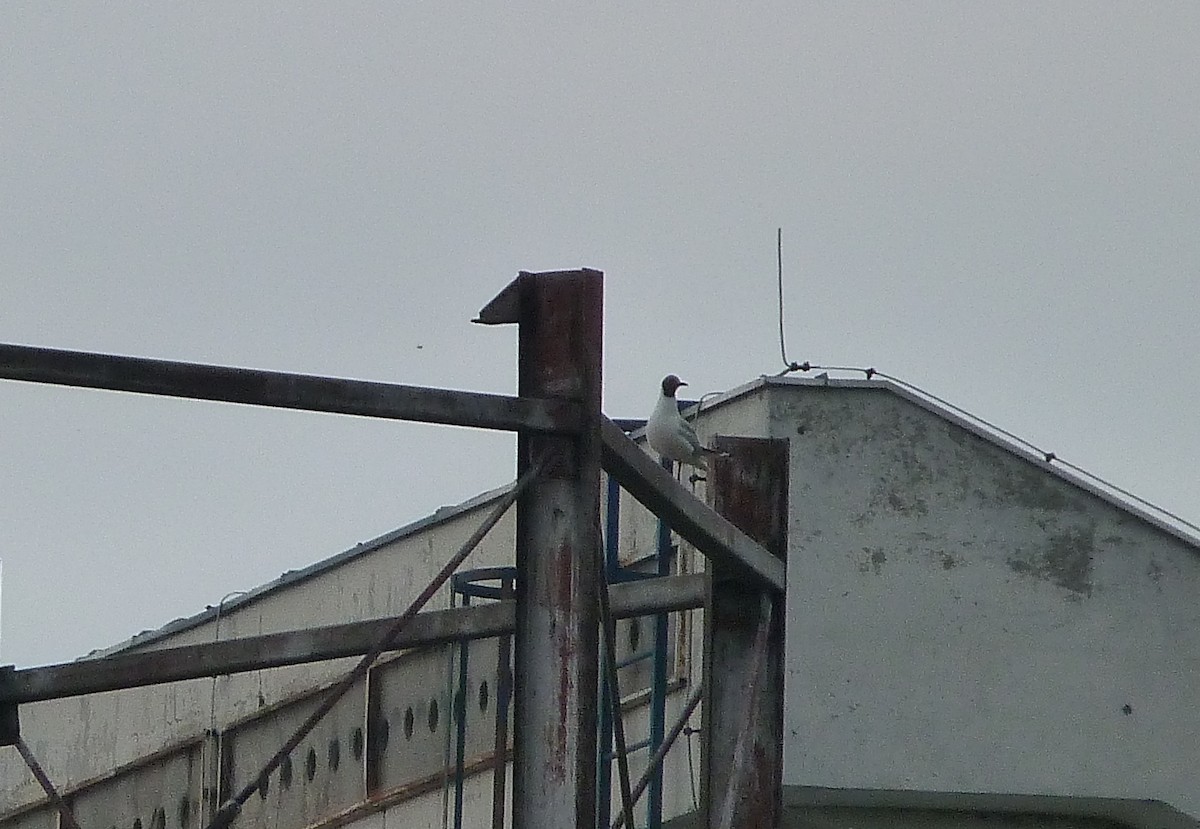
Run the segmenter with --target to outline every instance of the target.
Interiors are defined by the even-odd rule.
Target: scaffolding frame
[[[620,614],[662,613],[706,603],[706,648],[702,793],[707,826],[727,828],[775,825],[780,809],[781,738],[777,729],[782,703],[782,613],[787,525],[786,442],[724,437],[710,484],[717,510],[699,501],[630,440],[600,409],[603,275],[595,270],[523,272],[482,309],[475,323],[518,325],[518,397],[13,345],[0,345],[0,379],[503,430],[518,432],[518,476],[540,464],[540,471],[517,496],[516,572],[514,601],[418,614],[386,646],[391,650],[423,643],[513,634],[513,821],[518,829],[595,825],[597,818],[597,739],[599,627]],[[192,647],[113,655],[79,663],[22,670],[0,668],[0,744],[19,743],[19,705],[25,702],[277,666],[371,651],[362,645],[399,621],[388,619]],[[603,619],[599,600],[600,468],[711,562],[712,584],[693,576],[664,576],[612,588],[612,611]],[[747,602],[765,607],[763,621],[747,625]],[[665,754],[663,722],[654,724],[658,761]]]

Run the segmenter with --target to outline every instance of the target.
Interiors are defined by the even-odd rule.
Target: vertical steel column
[[[598,641],[597,551],[599,526],[600,421],[603,277],[599,271],[582,270],[550,273],[523,273],[480,313],[480,323],[519,323],[519,395],[573,400],[583,405],[584,429],[576,436],[521,433],[518,439],[518,470],[524,470],[535,458],[546,458],[542,474],[518,500],[514,691],[514,825],[523,829],[554,829],[593,826],[596,819],[596,736]]]
[[[713,591],[706,611],[704,736],[702,794],[709,829],[764,829],[778,825],[781,812],[784,596],[765,596],[763,590],[737,570],[710,564]],[[786,558],[788,517],[788,441],[722,437],[715,444],[730,457],[714,459],[708,482],[716,510],[775,555]],[[769,619],[764,647],[754,648],[761,619]],[[763,600],[775,602],[769,613],[763,613]],[[729,801],[733,808],[721,809]]]

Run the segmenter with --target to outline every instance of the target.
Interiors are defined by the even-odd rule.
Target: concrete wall
[[[1200,816],[1200,695],[1200,555],[1196,548],[890,391],[878,389],[787,387],[773,390],[770,403],[773,434],[791,439],[791,537],[788,584],[785,782],[797,785],[1157,798]]]

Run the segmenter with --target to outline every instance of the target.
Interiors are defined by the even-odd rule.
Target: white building
[[[784,781],[797,804],[828,789],[864,792],[862,802],[902,809],[904,796],[869,793],[900,790],[928,799],[966,792],[1051,797],[1032,801],[1066,813],[1102,798],[1152,799],[1200,817],[1200,546],[1179,528],[946,409],[888,381],[760,379],[706,404],[697,421],[699,432],[790,440],[790,509],[786,645]],[[242,786],[315,704],[313,691],[335,680],[354,660],[331,661],[24,705],[20,720],[26,741],[71,803],[82,829],[190,829],[201,826],[218,785],[222,797]],[[235,825],[288,828],[352,825],[441,826],[454,797],[447,779],[455,673],[450,647],[391,655],[345,697],[248,804]],[[395,615],[416,595],[502,491],[485,494],[108,651],[146,650]],[[473,642],[468,669],[463,826],[491,825],[498,640]],[[0,828],[52,828],[58,822],[15,750],[0,751]],[[699,610],[671,614],[666,717],[670,722],[701,675]],[[668,817],[691,811],[700,759],[695,742],[681,737],[664,764],[663,812]],[[657,531],[654,516],[622,498],[619,535],[622,562],[630,563],[654,553]],[[647,734],[649,667],[639,662],[621,671],[631,741]],[[514,526],[511,512],[467,560],[467,569],[512,564]],[[623,655],[644,649],[651,619],[622,621],[617,636]],[[849,806],[826,800],[830,825],[854,825]],[[672,560],[675,573],[704,565],[686,545]],[[645,765],[645,750],[633,754],[633,775]],[[448,588],[430,608],[450,606]]]

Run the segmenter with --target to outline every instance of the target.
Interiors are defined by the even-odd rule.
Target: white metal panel
[[[201,825],[201,800],[204,780],[202,745],[197,743],[75,792],[68,799],[77,822],[84,829],[91,827],[120,827],[136,829],[198,829]]]
[[[365,747],[365,682],[361,681],[340,700],[275,772],[264,780],[242,809],[237,825],[244,828],[284,829],[309,825],[364,800],[363,758]],[[282,707],[241,725],[223,735],[221,745],[222,799],[227,798],[253,780],[265,761],[270,758],[322,701],[323,693]]]
[[[56,785],[65,788],[102,775],[168,745],[201,735],[210,725],[210,712],[215,712],[217,728],[340,675],[355,660],[338,660],[218,678],[216,682],[204,679],[25,705],[20,712],[27,741],[38,746],[38,758]],[[215,620],[156,640],[152,646],[163,647],[398,614],[426,584],[430,576],[471,533],[490,504],[485,503],[422,527],[413,533],[347,558],[338,566],[226,612],[218,625]],[[42,793],[15,752],[0,752],[0,811],[38,800]],[[511,564],[513,560],[513,515],[510,511],[463,564],[467,568]],[[448,587],[431,601],[430,609],[449,606]],[[308,559],[313,551],[297,551],[298,559]]]
[[[457,691],[457,657],[452,648],[438,648],[407,655],[372,671],[372,756],[377,763],[373,794],[390,791],[442,773],[447,760],[453,765],[456,734],[452,712],[453,696]],[[496,675],[496,639],[473,642],[469,653],[466,714],[467,718],[465,758],[468,762],[493,751],[497,684]],[[484,706],[480,705],[480,689],[485,681],[488,687]]]

